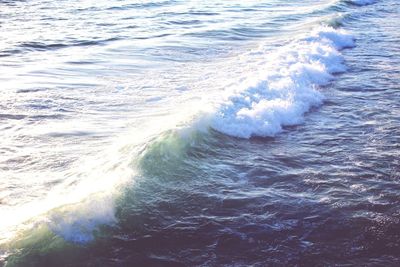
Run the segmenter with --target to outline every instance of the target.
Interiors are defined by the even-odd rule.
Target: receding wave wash
[[[30,0],[26,1],[0,1],[0,266],[223,266],[400,266],[400,160],[400,34],[400,2],[396,0],[280,0],[218,1],[136,0],[58,1]]]

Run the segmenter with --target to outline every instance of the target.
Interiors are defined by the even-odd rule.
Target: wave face
[[[336,30],[327,26],[316,30],[308,37],[294,42],[281,48],[275,54],[267,55],[266,70],[265,78],[255,81],[245,81],[242,88],[238,89],[236,93],[228,98],[227,102],[220,107],[212,122],[212,127],[223,133],[238,137],[247,138],[254,136],[273,136],[282,131],[282,126],[296,125],[303,121],[303,116],[311,107],[320,105],[323,100],[323,96],[318,87],[327,85],[333,78],[332,74],[343,72],[347,69],[343,63],[343,58],[339,51],[344,48],[354,46],[354,37],[342,30]]]

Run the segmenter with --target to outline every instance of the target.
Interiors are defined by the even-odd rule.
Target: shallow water
[[[251,266],[315,266],[338,265],[396,266],[400,264],[399,157],[399,90],[400,68],[399,23],[400,5],[395,1],[245,1],[204,1],[87,1],[83,4],[75,1],[37,1],[1,1],[0,24],[4,38],[0,40],[1,120],[0,168],[1,228],[3,263],[9,266]]]

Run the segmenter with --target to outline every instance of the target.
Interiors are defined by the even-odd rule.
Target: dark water
[[[41,224],[24,234],[10,245],[12,249],[6,260],[7,266],[400,266],[400,30],[400,4],[396,1],[380,1],[368,6],[341,3],[334,8],[347,13],[340,25],[356,34],[356,47],[343,51],[348,71],[336,76],[335,82],[322,88],[326,97],[323,105],[307,112],[303,124],[286,127],[276,136],[245,139],[228,136],[211,129],[205,132],[195,130],[184,136],[173,130],[165,132],[144,147],[138,157],[130,163],[139,171],[134,182],[126,184],[115,203],[115,223],[100,225],[94,230],[95,239],[89,242],[71,242]]]

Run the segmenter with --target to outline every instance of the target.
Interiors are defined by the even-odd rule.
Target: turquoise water
[[[396,1],[200,1],[33,1],[0,1],[0,83],[0,113],[2,140],[0,144],[0,264],[8,266],[315,266],[338,265],[398,266],[400,262],[399,171],[399,91],[400,63],[399,28],[400,4]]]

